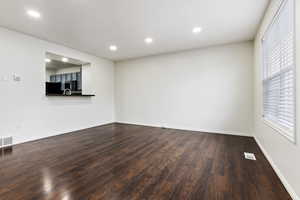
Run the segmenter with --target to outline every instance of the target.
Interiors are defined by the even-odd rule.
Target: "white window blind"
[[[283,0],[279,10],[272,23],[269,27],[262,41],[263,47],[263,117],[280,128],[288,138],[294,140],[295,124],[295,51],[294,40],[295,36],[294,27],[294,0]]]

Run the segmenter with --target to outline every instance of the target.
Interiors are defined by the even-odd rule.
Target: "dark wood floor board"
[[[14,146],[8,153],[0,157],[0,199],[9,200],[117,200],[169,200],[292,200],[288,194],[270,165],[264,156],[253,138],[237,136],[204,133],[172,129],[166,129],[116,123],[74,132]],[[256,154],[257,161],[244,160],[243,152],[252,152]]]

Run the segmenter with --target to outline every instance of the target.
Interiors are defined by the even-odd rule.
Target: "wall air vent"
[[[254,154],[252,153],[244,152],[245,159],[252,160],[256,160],[256,158]]]

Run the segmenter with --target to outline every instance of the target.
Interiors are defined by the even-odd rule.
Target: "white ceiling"
[[[1,2],[0,9],[0,26],[15,30],[70,47],[102,57],[108,58],[114,60],[119,60],[196,48],[219,44],[251,40],[253,39],[261,19],[270,0],[87,0],[6,0]],[[33,20],[26,15],[26,9],[33,9],[39,11],[42,16],[40,20]],[[194,26],[199,26],[203,27],[203,32],[197,35],[193,34],[192,30]],[[144,37],[153,37],[154,43],[149,46],[144,43]],[[109,47],[112,43],[119,47],[118,51],[114,52],[109,51]]]

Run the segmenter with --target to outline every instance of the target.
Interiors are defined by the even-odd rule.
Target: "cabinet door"
[[[82,86],[81,77],[81,72],[76,73],[77,75],[77,86],[78,90],[82,90]]]
[[[61,83],[61,89],[64,90],[65,89],[66,75],[67,74],[62,74],[61,77],[61,81],[62,85]]]
[[[59,73],[58,75],[54,75],[56,76],[55,80],[57,81],[55,82],[61,82],[61,75]]]
[[[76,73],[72,73],[72,81],[76,81],[77,79],[77,73],[75,72]]]
[[[67,73],[69,74],[65,74],[66,78],[66,82],[67,80],[68,82],[71,81],[72,75],[71,73]]]
[[[50,82],[56,82],[56,75],[50,75]]]

